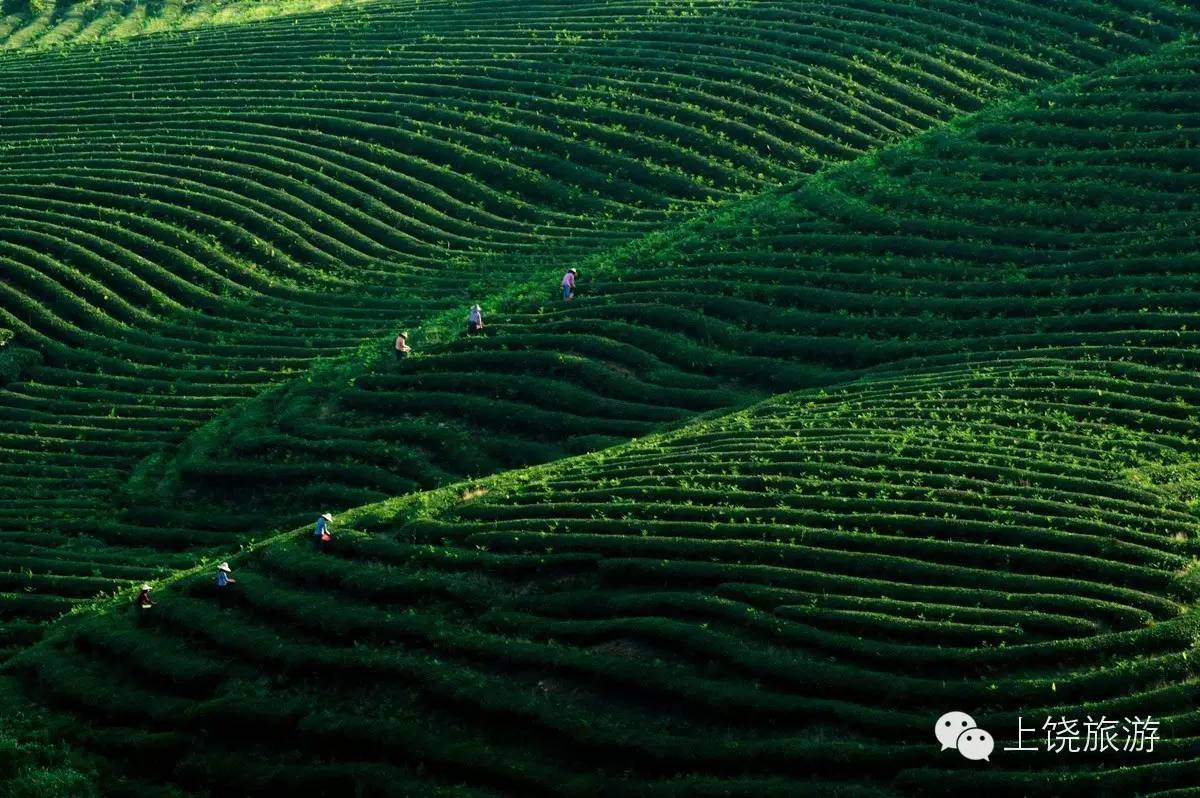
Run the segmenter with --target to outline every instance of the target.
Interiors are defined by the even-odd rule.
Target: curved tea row
[[[120,585],[173,561],[164,553],[222,545],[279,527],[278,514],[210,506],[207,495],[161,484],[157,460],[172,458],[181,439],[213,416],[329,359],[550,269],[744,193],[795,180],[826,163],[853,158],[1000,98],[1160,46],[1195,28],[1195,14],[1149,0],[1076,3],[1053,10],[1027,2],[947,2],[924,8],[861,0],[850,3],[418,3],[379,0],[257,22],[0,56],[0,325],[17,333],[14,345],[41,355],[0,386],[0,539],[0,571],[8,573],[3,612],[45,617],[103,586]],[[625,424],[596,425],[566,448],[578,450],[757,395],[755,386],[721,387],[672,368],[650,401],[623,402],[644,387],[618,369],[602,414],[632,414]],[[361,427],[315,446],[290,436],[291,462],[270,464],[270,473],[330,482],[368,456],[395,462],[396,449],[366,450]],[[463,465],[432,469],[419,445],[411,456],[418,479],[395,467],[386,481],[374,469],[362,490],[317,490],[311,499],[364,500],[461,472],[472,456],[468,438]],[[556,432],[536,446],[522,434],[498,437],[481,470],[557,455]],[[231,447],[230,458],[250,461],[268,437]],[[503,412],[528,408],[529,384]],[[580,332],[599,323],[581,303]],[[417,437],[439,434],[437,423],[413,430]],[[67,543],[63,571],[48,567]],[[570,385],[545,393],[570,402]],[[658,347],[633,326],[643,351]],[[1025,34],[1032,23],[1045,30],[1036,42]],[[331,420],[328,407],[306,421]],[[543,414],[549,432],[562,423]],[[441,375],[442,392],[458,390]]]
[[[5,15],[0,16],[0,50],[19,50],[60,47],[66,45],[94,45],[150,34],[187,30],[209,26],[237,24],[285,15],[317,11],[364,0],[219,0],[53,0],[15,0],[4,4]]]
[[[953,793],[981,780],[1000,794],[1050,779],[1060,795],[1087,795],[1098,775],[1143,794],[1184,785],[1195,766],[1196,634],[1195,516],[1175,488],[1194,470],[1200,385],[1178,372],[1124,363],[1030,359],[866,381],[849,388],[791,394],[740,413],[609,451],[353,511],[338,520],[332,553],[313,552],[307,528],[234,562],[237,602],[220,609],[206,568],[160,591],[149,622],[138,626],[125,604],[67,625],[52,641],[15,659],[12,670],[52,705],[89,721],[76,741],[121,760],[131,778],[254,795],[276,794],[303,782],[310,794],[562,794],[883,795]],[[1018,714],[1153,715],[1163,723],[1154,753],[1078,757],[1066,771],[1058,758],[994,754],[988,770],[956,768],[932,738],[933,721],[949,708],[969,710],[1004,745],[1013,745]]]
[[[1047,351],[1056,357],[1119,358],[1194,372],[1200,322],[1200,263],[1195,246],[1200,133],[1192,116],[1200,48],[1189,44],[1062,89],[1053,89],[998,113],[812,178],[798,189],[743,203],[584,263],[575,301],[550,300],[558,275],[486,314],[483,335],[465,336],[461,312],[432,321],[414,356],[398,364],[381,351],[273,394],[221,420],[163,470],[217,504],[232,496],[243,507],[252,497],[245,485],[260,487],[259,501],[279,507],[351,506],[421,487],[611,445],[709,411],[740,406],[766,393],[928,364]]]

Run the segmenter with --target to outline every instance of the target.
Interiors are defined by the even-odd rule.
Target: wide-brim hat
[[[409,333],[407,331],[403,331],[398,333],[398,337],[402,337],[406,339],[409,337]]]
[[[151,590],[152,586],[151,585],[147,583],[142,585],[141,590],[146,591]]]
[[[221,563],[218,567],[218,570],[227,572],[231,571],[230,567],[226,561],[225,563]]]
[[[331,522],[333,521],[333,517],[329,512],[325,512],[319,517],[326,519],[326,520]]]

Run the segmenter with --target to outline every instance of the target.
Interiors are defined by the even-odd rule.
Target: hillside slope
[[[0,17],[0,50],[20,50],[54,48],[69,45],[91,45],[158,33],[183,31],[212,26],[242,24],[252,21],[326,10],[333,7],[354,5],[361,6],[373,0],[198,0],[5,0]]]
[[[67,794],[95,773],[111,795],[158,798],[252,795],[904,796],[949,795],[1178,796],[1193,788],[1200,746],[1197,378],[1200,19],[1191,5],[1134,0],[1115,2],[404,2],[379,3],[102,45],[0,55],[0,676],[6,713],[31,701],[51,751],[40,762],[0,723],[0,794],[14,768]],[[1019,722],[1051,715],[1157,718],[1160,740],[1150,752],[1008,754]],[[969,710],[998,742],[990,764],[939,751],[929,730],[947,709]],[[320,508],[339,511],[333,552],[314,552],[306,525]],[[213,566],[228,558],[240,582],[230,607],[213,595]],[[564,262],[581,263],[581,296],[568,304],[553,297]],[[397,364],[385,349],[398,323],[413,329],[417,354]],[[157,606],[139,623],[125,589],[151,578]],[[487,334],[462,335],[466,305],[485,301]]]
[[[9,667],[47,703],[83,718],[70,739],[105,752],[131,783],[172,781],[200,794],[276,795],[301,788],[310,795],[956,795],[969,788],[986,794],[1147,795],[1186,785],[1199,764],[1196,594],[1195,480],[1200,387],[1190,375],[1128,363],[1027,358],[860,382],[852,387],[794,393],[740,413],[606,452],[363,508],[344,515],[333,555],[313,553],[306,529],[233,561],[241,596],[235,608],[217,608],[207,567],[160,589],[153,626],[138,627],[125,601],[62,623],[51,640],[15,659]],[[1040,757],[996,751],[989,766],[939,751],[930,729],[947,709],[968,710],[1003,745],[1014,745],[1018,717],[1151,714],[1163,724],[1154,752]]]
[[[1196,234],[1200,132],[1194,76],[1200,67],[1200,48],[1190,42],[1048,90],[806,180],[799,188],[750,200],[584,262],[580,297],[571,303],[548,300],[540,285],[509,297],[490,315],[487,335],[465,337],[460,312],[431,320],[416,357],[396,366],[381,345],[239,408],[191,437],[173,463],[145,468],[131,495],[167,484],[167,491],[134,500],[146,504],[183,497],[211,506],[247,507],[257,486],[260,502],[272,507],[341,506],[618,442],[706,412],[743,405],[755,396],[927,363],[1051,350],[1055,357],[1119,358],[1194,371],[1200,307],[1200,271]]]
[[[182,517],[166,517],[159,492],[119,495],[139,462],[148,481],[192,429],[309,367],[478,299],[732,198],[803,178],[824,164],[851,159],[1003,98],[1155,48],[1197,28],[1194,12],[1164,2],[942,3],[898,7],[866,0],[838,7],[822,3],[415,3],[384,1],[233,26],[0,56],[0,326],[15,331],[14,346],[40,357],[0,385],[0,618],[46,619],[94,594],[187,563],[193,551],[233,545],[287,522],[273,511],[227,513],[186,497],[169,500]],[[751,399],[760,391],[746,384],[715,391],[710,380],[667,374],[668,406],[639,408],[633,425],[572,442],[537,446],[508,435],[512,456],[488,456],[480,470],[577,451],[687,414]],[[354,502],[427,484],[426,454],[417,451],[410,471],[308,495]],[[4,622],[0,643],[20,643],[38,634],[35,627]],[[362,459],[362,446],[349,435],[346,455]],[[300,449],[298,465],[323,456]]]

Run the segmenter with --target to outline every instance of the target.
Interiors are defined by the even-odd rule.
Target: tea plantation
[[[363,4],[366,0],[219,0],[6,0],[0,8],[0,50],[22,50],[57,47],[61,45],[107,42],[141,35],[231,24],[327,9],[337,6]]]
[[[1189,45],[1038,93],[806,180],[799,187],[732,204],[696,221],[584,261],[585,286],[570,304],[546,299],[556,274],[502,301],[484,336],[465,337],[460,310],[429,321],[419,354],[397,367],[385,342],[241,407],[191,437],[171,469],[146,469],[146,483],[175,485],[212,503],[231,496],[244,508],[247,483],[265,486],[265,501],[345,506],[466,476],[599,448],[714,409],[734,407],[768,393],[859,378],[876,371],[1045,349],[1075,357],[1121,358],[1176,368],[1195,367],[1197,292],[1195,129],[1188,127],[1200,49]]]
[[[1154,0],[573,1],[549,3],[431,0],[5,2],[0,22],[0,796],[553,795],[1184,795],[1200,775],[1198,340],[1200,325],[1200,4]],[[1152,750],[1002,751],[1048,716],[1156,719]],[[967,711],[996,738],[990,763],[941,750],[930,729],[949,710]],[[314,549],[310,523],[324,510],[336,515],[329,552]],[[225,560],[238,580],[218,603],[214,571]],[[563,302],[558,278],[578,268],[578,296]],[[478,301],[486,327],[467,336],[466,310]],[[132,598],[148,580],[155,607],[138,614]],[[415,351],[400,360],[390,350],[400,329]]]
[[[957,118],[1185,40],[1197,25],[1194,11],[1161,3],[919,7],[741,3],[544,6],[381,2],[253,23],[0,55],[0,203],[4,221],[0,326],[13,330],[23,365],[0,393],[0,514],[0,568],[11,568],[0,641],[22,644],[38,634],[34,625],[100,592],[193,562],[198,549],[220,552],[313,514],[309,502],[342,507],[477,472],[550,459],[563,451],[600,446],[689,412],[735,406],[760,392],[740,379],[714,393],[708,375],[665,376],[668,405],[577,431],[569,448],[549,423],[545,442],[507,433],[480,442],[456,424],[410,422],[400,401],[382,434],[354,419],[325,432],[313,452],[304,432],[276,442],[273,426],[296,416],[284,412],[218,453],[235,506],[192,482],[191,451],[203,451],[214,430],[188,434],[275,385],[320,383],[308,369],[318,359],[343,366],[409,327],[422,354],[442,312],[459,325],[470,301],[485,301],[489,314],[524,287],[552,296],[564,263],[612,260],[611,248],[652,233],[746,194],[802,183],[823,165],[851,161]],[[653,328],[641,351],[696,346]],[[605,378],[641,391],[610,357]],[[780,351],[790,373],[810,369],[791,347]],[[529,417],[512,406],[488,403],[506,417]],[[642,312],[667,318],[649,293]],[[741,368],[774,371],[769,357]],[[574,334],[562,347],[583,347],[588,339]],[[1035,41],[1024,33],[1031,23],[1045,29]],[[386,461],[386,480],[368,459]],[[310,485],[315,461],[326,473]]]
[[[1180,783],[1197,767],[1196,597],[1194,491],[1197,386],[1191,376],[1139,364],[1030,358],[863,381],[850,388],[801,391],[739,413],[607,451],[361,508],[344,515],[334,554],[313,552],[306,535],[286,534],[233,562],[242,592],[235,608],[217,608],[207,567],[172,579],[157,601],[153,626],[137,626],[125,599],[76,617],[9,666],[42,698],[89,721],[79,740],[121,761],[128,778],[243,794],[344,794],[348,783],[370,794],[954,794],[982,783],[1004,795],[1051,782],[1056,795],[1092,795],[1097,784],[1153,794]],[[1038,712],[1149,713],[1162,718],[1164,742],[1129,769],[1082,755],[1064,772],[1058,759],[994,760],[989,770],[958,767],[930,744],[929,727],[944,708],[961,704],[1004,730]]]

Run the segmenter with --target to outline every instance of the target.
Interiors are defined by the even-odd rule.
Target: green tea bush
[[[3,710],[0,714],[0,793],[6,796],[29,798],[44,796],[51,798],[98,798],[102,793],[93,763],[52,736],[45,725],[47,718],[23,701],[16,686],[5,677],[0,683],[4,688],[4,695],[0,702]]]

